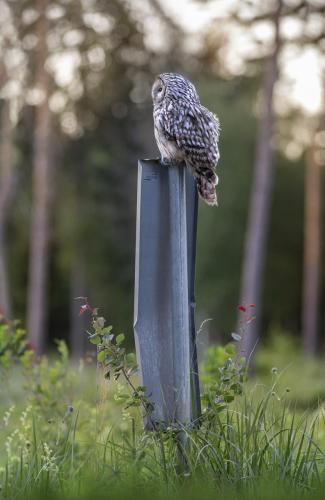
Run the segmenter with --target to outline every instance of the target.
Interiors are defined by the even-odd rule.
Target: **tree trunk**
[[[9,287],[9,280],[7,267],[6,250],[5,225],[7,221],[9,208],[12,197],[14,185],[13,154],[13,129],[10,117],[10,101],[4,101],[2,105],[1,116],[1,141],[0,176],[0,311],[5,317],[10,318],[12,313],[11,306],[11,301]]]
[[[47,4],[46,0],[38,0],[38,10],[40,14],[37,28],[38,40],[36,68],[37,73],[36,82],[44,94],[43,102],[36,108],[35,121],[34,141],[33,204],[31,230],[29,272],[28,302],[27,311],[27,329],[28,337],[37,354],[41,353],[44,349],[45,341],[45,327],[47,302],[49,219],[50,211],[50,190],[52,167],[52,161],[50,148],[51,144],[51,116],[48,102],[50,91],[50,77],[45,68],[47,56],[47,49],[46,38],[48,30],[48,22],[45,15],[45,11]]]
[[[248,218],[248,222],[244,252],[240,302],[243,306],[255,303],[256,320],[246,325],[245,332],[240,343],[240,352],[246,357],[251,356],[257,341],[259,333],[262,304],[261,300],[263,271],[265,258],[272,185],[273,175],[272,152],[273,117],[273,93],[278,74],[278,56],[280,48],[280,42],[279,29],[282,1],[278,0],[277,10],[274,15],[274,22],[275,36],[273,53],[266,67],[263,91],[263,106],[257,141],[253,183]]]
[[[320,275],[320,252],[321,230],[320,216],[321,194],[321,172],[319,163],[315,159],[315,147],[311,146],[306,153],[305,174],[305,208],[304,231],[304,266],[303,289],[302,323],[303,335],[303,342],[304,352],[309,355],[315,355],[317,347],[318,313],[319,299]]]

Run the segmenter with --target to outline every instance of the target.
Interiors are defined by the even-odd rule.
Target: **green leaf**
[[[224,351],[227,356],[233,357],[236,353],[237,349],[233,342],[230,342],[225,346]]]
[[[125,337],[126,336],[122,333],[118,335],[117,335],[116,339],[116,343],[119,344],[120,344],[124,341]]]
[[[134,353],[128,353],[126,356],[126,360],[128,365],[131,365],[135,363],[136,361],[136,357]]]
[[[238,382],[235,383],[230,386],[230,388],[233,392],[234,391],[235,394],[242,394],[242,385]]]
[[[105,359],[105,355],[106,357],[105,351],[100,351],[97,356],[98,363],[99,362],[103,362]]]
[[[94,336],[90,337],[89,338],[89,342],[93,344],[98,345],[101,341],[101,337],[99,335],[95,334]]]
[[[118,401],[125,401],[129,400],[130,397],[129,394],[125,393],[118,393],[117,395],[116,393],[115,399]]]

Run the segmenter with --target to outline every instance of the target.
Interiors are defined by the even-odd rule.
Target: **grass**
[[[73,379],[66,377],[52,394],[56,399],[66,391],[75,394],[70,403],[46,400],[45,407],[40,394],[29,395],[30,406],[21,410],[23,389],[19,395],[16,408],[4,419],[0,437],[6,448],[2,451],[1,498],[78,498],[133,498],[137,490],[143,499],[154,495],[158,498],[215,498],[216,493],[223,498],[252,498],[263,494],[263,498],[277,498],[305,493],[313,499],[322,486],[323,469],[325,464],[324,455],[317,441],[319,427],[324,425],[324,421],[307,414],[297,417],[287,403],[280,405],[273,386],[263,394],[260,387],[256,386],[225,409],[212,415],[200,429],[181,429],[187,439],[185,454],[186,465],[180,463],[175,433],[173,429],[158,433],[143,433],[141,420],[135,409],[130,413],[124,412],[118,400],[119,389],[116,385],[108,391],[97,376],[96,402],[88,388],[96,386],[96,375],[91,368],[81,370],[69,365],[66,369],[79,375]],[[9,376],[21,384],[21,378],[16,371]],[[89,400],[82,399],[82,394],[88,394]]]
[[[94,363],[82,362],[78,365],[71,363],[65,344],[58,343],[59,358],[51,360],[44,358],[37,363],[26,362],[19,365],[8,357],[1,373],[2,381],[6,386],[0,397],[0,439],[3,445],[0,449],[0,499],[52,499],[123,498],[192,499],[206,498],[239,499],[323,498],[325,491],[325,457],[323,452],[325,421],[322,406],[317,407],[298,404],[293,395],[296,390],[288,390],[285,385],[290,377],[290,367],[280,373],[273,363],[277,360],[262,350],[257,362],[258,379],[244,384],[244,393],[237,390],[242,387],[242,370],[228,359],[232,348],[212,350],[206,366],[207,372],[203,379],[212,382],[210,394],[224,395],[222,404],[209,403],[202,425],[198,428],[170,428],[156,432],[144,432],[139,408],[125,409],[125,385],[103,379],[107,369],[94,368]],[[312,394],[309,399],[315,402],[314,377],[318,370],[311,370],[308,362],[305,375],[302,371],[304,365],[300,363],[300,378]],[[119,360],[122,351],[118,344],[116,350]],[[278,355],[278,365],[282,368],[283,359]],[[301,359],[295,350],[294,360]]]

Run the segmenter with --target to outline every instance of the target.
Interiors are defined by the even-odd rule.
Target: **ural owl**
[[[172,73],[163,73],[158,76],[153,85],[152,90],[154,125],[155,138],[162,158],[162,162],[166,164],[185,161],[186,165],[191,169],[195,177],[199,194],[208,205],[217,205],[216,187],[218,180],[215,170],[219,157],[218,143],[219,135],[219,119],[201,104],[194,85],[180,75]]]

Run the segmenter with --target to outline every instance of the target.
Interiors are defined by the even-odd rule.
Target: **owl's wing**
[[[175,140],[179,148],[183,150],[188,158],[194,162],[206,164],[213,166],[217,164],[219,157],[218,143],[219,133],[219,122],[216,116],[204,107],[199,104],[190,104],[187,102],[179,102],[173,106],[169,106],[165,123],[166,135]]]

